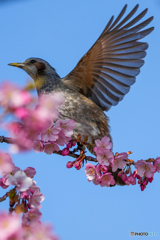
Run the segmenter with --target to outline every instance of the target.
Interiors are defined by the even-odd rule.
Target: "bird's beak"
[[[8,65],[16,67],[22,68],[26,65],[23,63],[9,63]]]

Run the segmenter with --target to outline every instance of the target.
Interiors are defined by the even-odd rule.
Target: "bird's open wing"
[[[143,59],[146,55],[145,51],[148,47],[147,43],[138,41],[153,31],[153,27],[147,29],[142,31],[141,30],[149,24],[153,20],[153,16],[144,21],[136,25],[134,25],[143,18],[148,9],[146,9],[137,16],[130,20],[137,10],[139,5],[136,5],[132,11],[127,16],[121,20],[126,10],[127,6],[126,4],[113,23],[113,15],[104,30],[96,42],[84,56],[80,60],[76,66],[67,76],[62,79],[65,84],[70,88],[78,91],[96,103],[98,106],[107,111],[112,106],[118,104],[118,102],[122,100],[125,94],[130,90],[130,86],[135,82],[135,77],[139,74],[141,66],[145,63]]]

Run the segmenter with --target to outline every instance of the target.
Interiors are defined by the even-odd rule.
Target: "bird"
[[[146,55],[146,51],[149,45],[145,42],[140,41],[154,30],[154,26],[143,30],[153,19],[153,16],[145,20],[140,21],[146,14],[148,10],[147,8],[139,14],[135,16],[136,13],[139,6],[138,4],[124,17],[128,5],[126,4],[116,19],[112,16],[101,34],[97,40],[89,50],[80,60],[75,67],[69,74],[62,78],[58,74],[54,68],[46,61],[40,58],[29,58],[21,63],[10,63],[9,65],[20,68],[27,72],[34,81],[37,89],[38,96],[45,94],[50,94],[54,92],[59,92],[63,94],[65,100],[59,111],[59,117],[62,119],[73,119],[75,122],[75,126],[73,134],[73,138],[76,138],[79,133],[83,139],[87,134],[88,138],[87,147],[92,154],[95,154],[94,150],[95,140],[108,136],[112,140],[110,132],[109,120],[104,111],[108,111],[113,106],[117,105],[129,91],[131,86],[136,82],[136,76],[140,73],[140,69],[144,63],[143,59]],[[121,185],[126,185],[119,176],[118,178],[118,171],[113,173],[116,184]],[[36,84],[40,82],[43,84]]]

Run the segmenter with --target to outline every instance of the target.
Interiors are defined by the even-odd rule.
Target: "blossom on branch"
[[[109,187],[111,185],[115,185],[115,181],[111,173],[109,172],[104,174],[103,174],[100,179],[100,183],[101,187],[105,187],[103,186]]]
[[[147,162],[143,160],[140,160],[135,163],[135,167],[137,170],[137,174],[141,177],[146,176],[148,178],[154,177],[153,176],[155,172],[155,169],[153,165],[149,162]]]
[[[37,189],[36,190],[32,195],[29,200],[29,208],[32,209],[36,209],[34,208],[39,209],[41,208],[41,206],[40,201],[41,203],[44,199],[44,195],[41,193],[39,188]]]
[[[33,181],[30,177],[27,177],[26,173],[23,171],[18,171],[13,175],[9,174],[9,181],[11,185],[15,185],[16,186],[16,190],[22,192],[27,190],[32,185]]]
[[[37,210],[31,210],[26,214],[25,218],[23,215],[22,220],[22,225],[21,227],[20,220],[21,220],[19,215],[14,215],[8,214],[4,212],[0,213],[0,239],[3,240],[12,240],[10,239],[19,240],[58,240],[58,239],[54,233],[53,234],[52,228],[50,225],[44,224],[38,221],[41,217],[41,213]]]
[[[85,173],[87,177],[88,181],[91,181],[95,179],[96,175],[96,167],[90,163],[89,163],[85,165],[86,169],[85,167]]]
[[[112,144],[109,137],[106,136],[104,137],[100,140],[99,139],[95,140],[96,147],[94,149],[95,152],[97,152],[99,148],[100,151],[102,148],[106,149],[111,150],[112,146]]]
[[[34,208],[35,209],[31,209],[25,214],[23,214],[22,221],[23,226],[28,225],[28,223],[34,222],[39,220],[42,216],[42,214],[38,209]]]
[[[3,212],[1,213],[0,214],[0,239],[2,240],[6,240],[10,238],[10,239],[17,234],[20,229],[20,219],[18,215],[16,215],[12,216],[11,214],[7,214]],[[18,238],[16,239],[18,240]]]
[[[25,106],[32,101],[33,98],[32,98],[31,94],[27,91],[21,89],[12,83],[10,82],[5,82],[1,84],[0,93],[0,106],[8,110],[13,111],[18,108]]]
[[[0,152],[0,173],[4,174],[12,172],[14,168],[14,163],[13,165],[12,160],[9,154],[7,153]]]
[[[157,172],[160,172],[160,157],[159,157],[157,158],[156,158],[153,164],[155,167]]]
[[[123,160],[126,160],[128,158],[128,154],[124,152],[125,153],[121,153],[115,156],[114,158],[114,162],[112,167],[112,171],[114,172],[117,171],[118,168],[121,169],[125,168],[123,167],[126,166],[126,161]]]

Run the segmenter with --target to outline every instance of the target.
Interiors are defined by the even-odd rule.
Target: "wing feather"
[[[146,56],[146,50],[148,47],[147,43],[139,41],[140,40],[152,32],[154,28],[143,29],[153,20],[153,16],[145,20],[146,21],[139,22],[147,13],[148,9],[146,9],[136,16],[134,16],[139,6],[138,3],[128,14],[127,16],[123,18],[126,11],[127,5],[124,6],[124,7],[116,19],[112,16],[105,28],[98,39],[90,49],[80,60],[76,66],[67,76],[62,79],[63,83],[67,85],[67,87],[73,90],[78,91],[93,101],[104,110],[109,110],[111,106],[113,106],[123,99],[124,95],[128,93],[132,84],[134,84],[136,77],[140,72],[140,68],[143,66],[144,62],[143,58]]]

